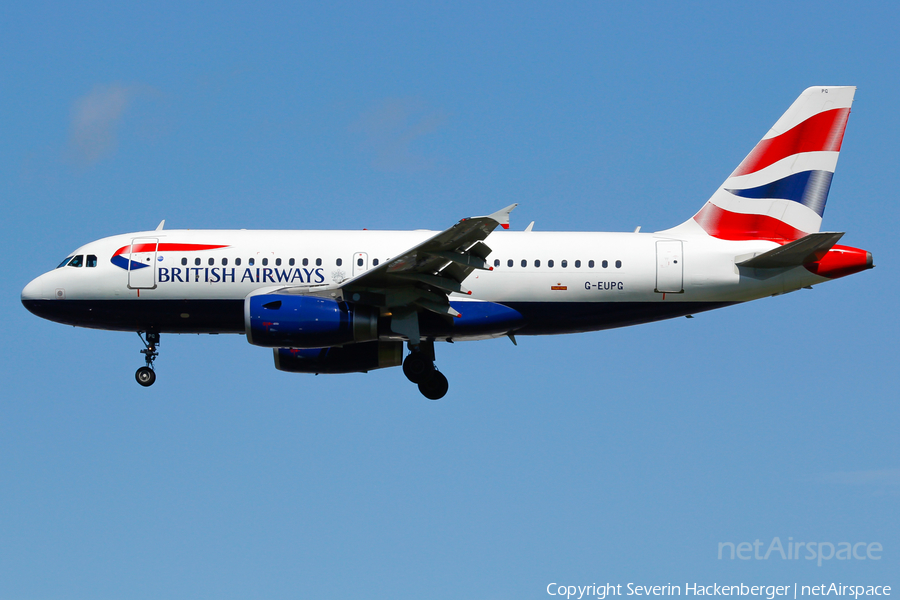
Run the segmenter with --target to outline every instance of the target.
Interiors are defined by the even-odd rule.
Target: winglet
[[[487,216],[494,220],[504,229],[509,229],[510,217],[511,211],[519,204],[515,203]]]
[[[156,229],[156,231],[158,231],[163,230],[165,223],[165,219],[163,219],[159,224]]]

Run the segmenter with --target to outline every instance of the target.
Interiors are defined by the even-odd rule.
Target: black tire
[[[136,371],[135,376],[136,381],[142,386],[147,387],[151,386],[155,382],[156,378],[155,372],[150,368],[145,366],[141,367]]]
[[[406,358],[403,363],[403,371],[405,376],[413,383],[418,384],[428,379],[434,371],[434,366],[433,362],[426,358],[422,352],[412,352]]]
[[[430,378],[418,384],[419,391],[427,398],[431,400],[437,400],[445,396],[449,387],[448,379],[441,373],[435,370]]]

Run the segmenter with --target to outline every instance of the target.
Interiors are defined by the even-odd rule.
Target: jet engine
[[[378,339],[378,309],[313,296],[266,294],[247,297],[245,301],[245,329],[248,341],[254,345],[278,348],[323,348]]]
[[[402,363],[403,353],[403,343],[398,341],[379,342],[380,341],[363,342],[339,347],[306,349],[274,348],[274,357],[276,369],[287,372],[302,373],[326,373],[333,374],[370,371],[375,369],[398,366]]]

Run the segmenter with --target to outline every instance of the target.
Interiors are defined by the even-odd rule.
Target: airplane
[[[466,218],[443,231],[310,231],[166,230],[162,221],[156,230],[117,235],[91,242],[72,252],[57,268],[34,279],[21,291],[22,304],[33,314],[55,322],[89,328],[137,332],[143,343],[144,364],[134,375],[140,386],[153,385],[161,333],[242,333],[252,345],[272,348],[276,369],[297,373],[352,373],[399,366],[425,397],[436,400],[448,393],[448,380],[435,366],[435,343],[507,337],[588,332],[679,317],[802,289],[874,267],[871,252],[837,244],[844,233],[819,230],[856,87],[815,86],[805,90],[694,216],[675,227],[653,233],[551,232],[507,231],[514,204],[486,216]]]

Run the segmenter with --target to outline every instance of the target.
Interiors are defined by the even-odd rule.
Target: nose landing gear
[[[136,381],[142,386],[147,387],[152,386],[156,379],[156,375],[152,365],[158,355],[157,346],[160,341],[160,337],[158,333],[147,332],[145,336],[143,331],[137,333],[146,347],[139,352],[145,355],[146,366],[141,367],[136,371],[135,376]]]
[[[425,341],[415,346],[410,345],[410,353],[404,361],[402,366],[404,374],[411,382],[417,384],[420,392],[428,399],[437,400],[446,395],[449,385],[447,378],[437,370],[434,364],[434,348],[433,341]]]

